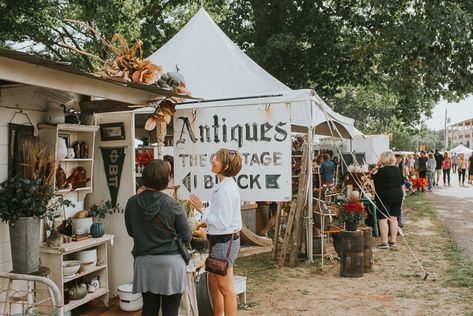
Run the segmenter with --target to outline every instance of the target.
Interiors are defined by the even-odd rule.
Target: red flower
[[[354,221],[359,222],[363,220],[367,215],[366,209],[365,208],[363,204],[357,200],[353,200],[349,201],[343,205],[340,211],[340,217],[345,221]]]

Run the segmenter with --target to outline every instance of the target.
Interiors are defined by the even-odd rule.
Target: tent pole
[[[310,125],[308,128],[308,162],[307,160],[308,166],[307,170],[309,171],[308,178],[309,183],[308,185],[309,191],[307,195],[308,204],[307,225],[307,242],[308,248],[307,250],[308,262],[311,263],[313,262],[313,178],[312,162],[313,158],[313,130]]]

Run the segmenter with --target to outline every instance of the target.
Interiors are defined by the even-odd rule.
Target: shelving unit
[[[77,242],[73,242],[64,244],[58,249],[48,247],[46,243],[41,243],[40,248],[40,257],[43,266],[49,267],[51,271],[50,278],[58,286],[61,293],[64,293],[64,288],[66,283],[77,280],[82,277],[99,277],[100,287],[95,292],[89,293],[83,298],[79,300],[71,300],[68,304],[64,306],[64,311],[73,309],[96,298],[102,298],[105,305],[108,305],[109,298],[108,277],[107,244],[112,241],[113,235],[107,234],[100,238],[94,238]],[[76,253],[82,250],[92,249],[90,248],[97,248],[97,259],[103,260],[103,265],[97,266],[88,270],[79,272],[69,278],[64,278],[62,270],[62,264],[64,260],[68,260]]]
[[[60,164],[62,168],[66,173],[66,177],[70,175],[76,167],[83,167],[86,172],[86,176],[92,180],[88,181],[85,187],[79,187],[72,191],[70,188],[62,188],[58,190],[57,194],[71,196],[71,193],[77,193],[77,201],[83,200],[87,193],[91,193],[93,189],[92,185],[94,161],[93,160],[94,155],[95,135],[99,127],[97,126],[82,125],[76,124],[38,124],[39,136],[41,143],[51,146],[55,153],[57,164]],[[88,148],[88,154],[86,158],[75,158],[71,159],[63,158],[58,159],[56,151],[59,136],[67,139],[67,147],[70,148],[78,141],[86,143]]]

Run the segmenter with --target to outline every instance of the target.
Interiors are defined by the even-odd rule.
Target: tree
[[[76,66],[90,71],[94,66],[94,60],[64,49],[64,43],[103,57],[107,56],[96,36],[86,29],[69,22],[65,18],[83,21],[96,29],[105,38],[110,39],[115,32],[120,32],[129,40],[144,39],[143,54],[147,56],[173,36],[203,4],[223,30],[260,65],[291,88],[313,88],[342,114],[353,115],[364,124],[356,123],[362,131],[379,132],[391,128],[387,123],[387,114],[397,118],[407,127],[416,127],[424,115],[430,116],[432,107],[441,98],[457,100],[473,91],[472,54],[473,2],[469,0],[446,1],[432,0],[329,0],[325,1],[303,0],[220,0],[212,1],[118,0],[104,1],[82,0],[0,0],[0,42],[6,43],[27,41],[28,43],[45,45],[35,47],[38,53],[48,55],[56,59],[72,61]]]

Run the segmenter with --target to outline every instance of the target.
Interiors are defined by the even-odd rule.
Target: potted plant
[[[52,149],[34,142],[26,142],[23,147],[24,159],[24,170],[23,177],[9,178],[0,184],[0,219],[9,225],[10,240],[12,259],[13,271],[17,273],[30,273],[38,270],[39,263],[40,220],[45,217],[53,220],[59,207],[63,205],[70,205],[70,201],[59,198],[54,198],[55,194],[54,188],[55,162]]]
[[[103,225],[101,221],[107,214],[122,213],[124,212],[123,208],[117,203],[114,207],[110,200],[103,202],[98,203],[94,204],[90,209],[89,213],[94,219],[94,223],[91,225],[90,230],[92,237],[97,238],[102,237],[105,233]]]
[[[367,216],[367,212],[362,202],[358,198],[357,196],[352,195],[345,203],[341,205],[339,215],[340,220],[345,223],[345,227],[347,231],[357,231],[357,225],[364,220]]]

